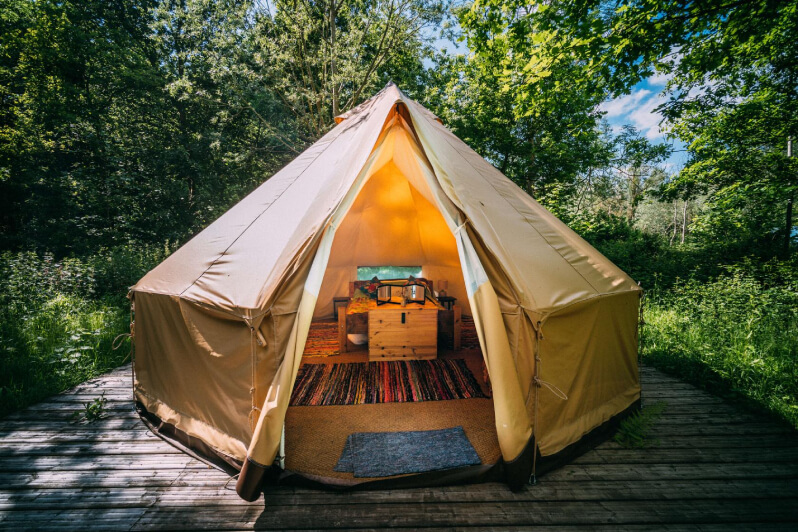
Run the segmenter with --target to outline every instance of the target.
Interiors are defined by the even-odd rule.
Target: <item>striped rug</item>
[[[346,405],[447,400],[485,397],[476,379],[462,359],[395,361],[331,364],[305,364],[299,370],[290,402],[290,406],[311,406]]]
[[[311,323],[304,351],[302,356],[309,357],[322,357],[335,356],[339,355],[338,325],[337,321],[317,321]]]
[[[479,339],[475,328],[475,324],[472,317],[468,316],[463,316],[461,319],[461,349],[480,349]]]

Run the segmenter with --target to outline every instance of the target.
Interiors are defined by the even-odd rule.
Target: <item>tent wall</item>
[[[640,395],[637,353],[637,336],[639,292],[629,292],[598,297],[572,305],[552,315],[543,323],[540,347],[540,379],[555,386],[567,395],[568,400],[562,400],[544,386],[539,391],[540,405],[538,419],[539,444],[542,456],[554,454],[580,438],[638,400]]]
[[[135,371],[134,391],[136,399],[150,412],[189,435],[200,439],[224,455],[240,460],[245,458],[251,435],[248,418],[251,400],[249,390],[251,379],[251,334],[246,324],[227,315],[203,308],[173,296],[145,293],[135,293],[136,318]]]

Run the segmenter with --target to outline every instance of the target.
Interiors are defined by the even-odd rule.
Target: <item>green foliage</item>
[[[421,58],[430,49],[428,31],[434,29],[448,14],[449,1],[445,0],[411,0],[400,2],[374,2],[359,0],[335,0],[327,2],[275,0],[257,14],[256,38],[258,45],[256,63],[267,73],[268,82],[282,102],[309,136],[317,138],[327,131],[336,115],[351,108],[377,91],[394,70],[399,78],[406,76],[406,70],[421,72]],[[405,68],[398,73],[394,61]]]
[[[708,283],[692,279],[680,282],[669,291],[651,293],[645,315],[646,324],[643,335],[644,361],[677,375],[721,395],[744,399],[787,420],[798,427],[798,269],[793,262],[770,262],[760,267],[745,263],[729,269],[727,273]]]
[[[57,262],[51,254],[3,252],[0,256],[0,386],[0,416],[98,375],[121,364],[129,354],[129,342],[123,342],[123,347],[114,351],[112,344],[116,336],[129,331],[129,304],[124,297],[129,286],[160,261],[169,252],[169,248],[140,248],[122,247],[109,250],[87,259],[65,259]]]
[[[621,445],[622,447],[632,449],[639,449],[658,445],[659,441],[650,437],[649,432],[658,419],[667,408],[666,402],[658,402],[644,407],[622,421],[614,437],[614,441]]]
[[[83,422],[88,424],[101,419],[105,417],[107,414],[105,407],[107,400],[104,396],[105,392],[101,396],[89,402],[84,403],[84,409],[81,411],[75,412],[72,416],[74,422]]]
[[[514,27],[499,16],[482,15],[476,2],[472,9],[459,11],[459,20],[465,32],[466,41],[474,53],[467,57],[436,56],[433,68],[427,73],[429,89],[422,99],[459,136],[525,190],[540,200],[555,190],[563,197],[573,192],[577,177],[589,174],[594,168],[606,167],[613,148],[607,143],[599,126],[601,117],[598,107],[606,96],[593,83],[581,84],[583,65],[567,59],[559,60],[542,74],[525,53],[518,53],[519,44]],[[529,28],[530,34],[539,35]]]
[[[686,167],[676,176],[660,180],[659,196],[668,200],[687,200],[700,195],[707,211],[695,215],[696,228],[706,240],[741,241],[741,248],[765,240],[756,253],[770,256],[776,248],[786,256],[791,244],[794,222],[787,205],[794,201],[798,184],[798,162],[786,158],[787,137],[798,138],[798,77],[797,64],[798,1],[729,2],[724,0],[694,2],[647,0],[548,2],[524,2],[517,0],[476,0],[459,17],[481,73],[480,83],[507,97],[515,119],[533,116],[538,129],[554,130],[544,125],[547,116],[554,117],[570,131],[578,132],[581,152],[596,152],[597,106],[606,99],[629,93],[637,83],[656,73],[668,77],[667,98],[660,107],[670,134],[686,143],[689,158]],[[562,168],[555,185],[527,187],[548,205],[561,209],[582,183],[591,184],[602,167],[591,164]],[[617,172],[627,176],[627,217],[632,223],[644,187],[632,155],[628,169],[614,164]],[[523,144],[529,139],[509,129],[504,135]],[[552,156],[566,142],[546,145]],[[536,167],[538,158],[523,162]],[[547,167],[546,177],[557,176]],[[564,160],[575,157],[570,149]],[[556,196],[545,198],[554,189]]]
[[[265,74],[256,66],[250,1],[84,0],[78,2],[22,1],[0,7],[0,20],[9,30],[0,34],[0,87],[0,247],[45,250],[61,255],[91,253],[103,246],[182,240],[208,224],[300,150],[307,139],[298,139],[295,124],[264,82]]]

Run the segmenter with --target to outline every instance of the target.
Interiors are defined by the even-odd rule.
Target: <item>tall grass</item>
[[[744,400],[784,419],[798,428],[798,278],[793,264],[777,264],[758,271],[739,267],[710,282],[687,281],[678,283],[666,292],[651,294],[645,314],[646,323],[643,335],[643,354],[646,362],[723,396]]]
[[[116,336],[129,330],[129,304],[125,297],[128,287],[170,252],[169,246],[155,249],[124,247],[103,251],[89,258],[57,260],[49,254],[7,252],[0,254],[0,417],[121,365],[129,354],[129,341],[124,341],[119,349],[113,351],[112,342]]]

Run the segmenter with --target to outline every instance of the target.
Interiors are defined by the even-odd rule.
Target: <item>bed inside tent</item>
[[[342,467],[342,459],[352,442],[351,435],[423,431],[434,436],[461,429],[478,457],[470,465],[493,465],[501,459],[488,377],[471,315],[455,234],[459,230],[447,213],[455,212],[419,146],[406,111],[398,104],[390,115],[364,168],[327,226],[326,239],[318,248],[326,261],[310,328],[285,423],[285,469],[327,483],[349,484],[382,478],[378,469],[361,478],[358,468]],[[395,289],[393,303],[377,304],[375,286],[387,281],[382,276],[397,278],[408,274],[421,278],[427,296],[423,305],[398,302]],[[429,343],[428,325],[433,327],[433,351],[411,348],[385,352],[384,341],[401,347]],[[411,443],[406,449],[393,449],[408,456],[429,451]],[[436,464],[434,456],[427,459],[426,471],[447,467],[445,463]],[[396,326],[383,324],[382,317],[398,320]],[[354,330],[351,324],[359,319],[362,326]],[[405,284],[400,278],[392,284]]]

